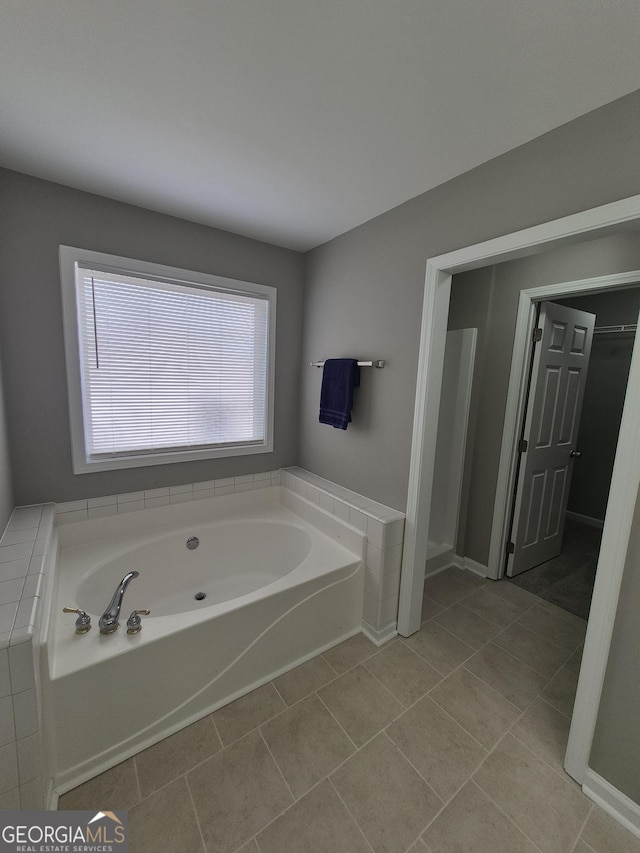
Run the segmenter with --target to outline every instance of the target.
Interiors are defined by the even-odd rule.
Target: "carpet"
[[[566,518],[562,550],[560,555],[508,580],[518,586],[584,619],[588,618],[595,577],[602,532],[600,529]]]

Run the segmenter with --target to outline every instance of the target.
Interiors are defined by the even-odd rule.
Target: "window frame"
[[[273,452],[275,378],[276,287],[243,281],[95,251],[60,245],[59,254],[65,352],[73,473],[78,474],[218,458]],[[268,316],[265,409],[265,434],[262,442],[249,444],[228,444],[177,450],[132,454],[92,460],[88,456],[85,435],[78,311],[76,296],[76,273],[79,268],[97,269],[104,272],[140,277],[247,296],[255,296],[267,301]]]

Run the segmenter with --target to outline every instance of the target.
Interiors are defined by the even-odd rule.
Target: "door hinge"
[[[515,551],[515,546],[514,542],[510,541],[506,543],[506,553],[509,554],[513,554]]]
[[[521,453],[526,452],[528,449],[528,441],[524,439],[520,439],[519,443],[518,444],[518,452]]]
[[[543,329],[541,328],[535,328],[533,332],[533,334],[532,339],[534,343],[538,342],[542,339],[543,335]]]

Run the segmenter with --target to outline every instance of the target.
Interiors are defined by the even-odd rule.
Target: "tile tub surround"
[[[44,771],[41,746],[42,739],[39,682],[36,657],[37,637],[41,615],[40,604],[44,589],[45,554],[54,523],[54,504],[15,508],[0,541],[0,809],[35,809],[44,807]]]
[[[109,495],[55,504],[55,524],[59,525],[137,511],[143,509],[203,499],[273,486],[281,484],[281,472],[277,470],[167,487],[156,488],[135,492]]]
[[[393,637],[396,633],[405,515],[402,513],[335,484],[303,469],[295,467],[281,470],[282,485],[333,515],[351,524],[367,535],[367,546],[363,622],[363,632],[377,644],[381,644]]]

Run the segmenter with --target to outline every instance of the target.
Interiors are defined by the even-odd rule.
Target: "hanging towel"
[[[351,420],[351,410],[353,403],[353,389],[359,386],[360,380],[360,370],[355,359],[327,359],[324,364],[320,402],[319,421],[345,431]]]

